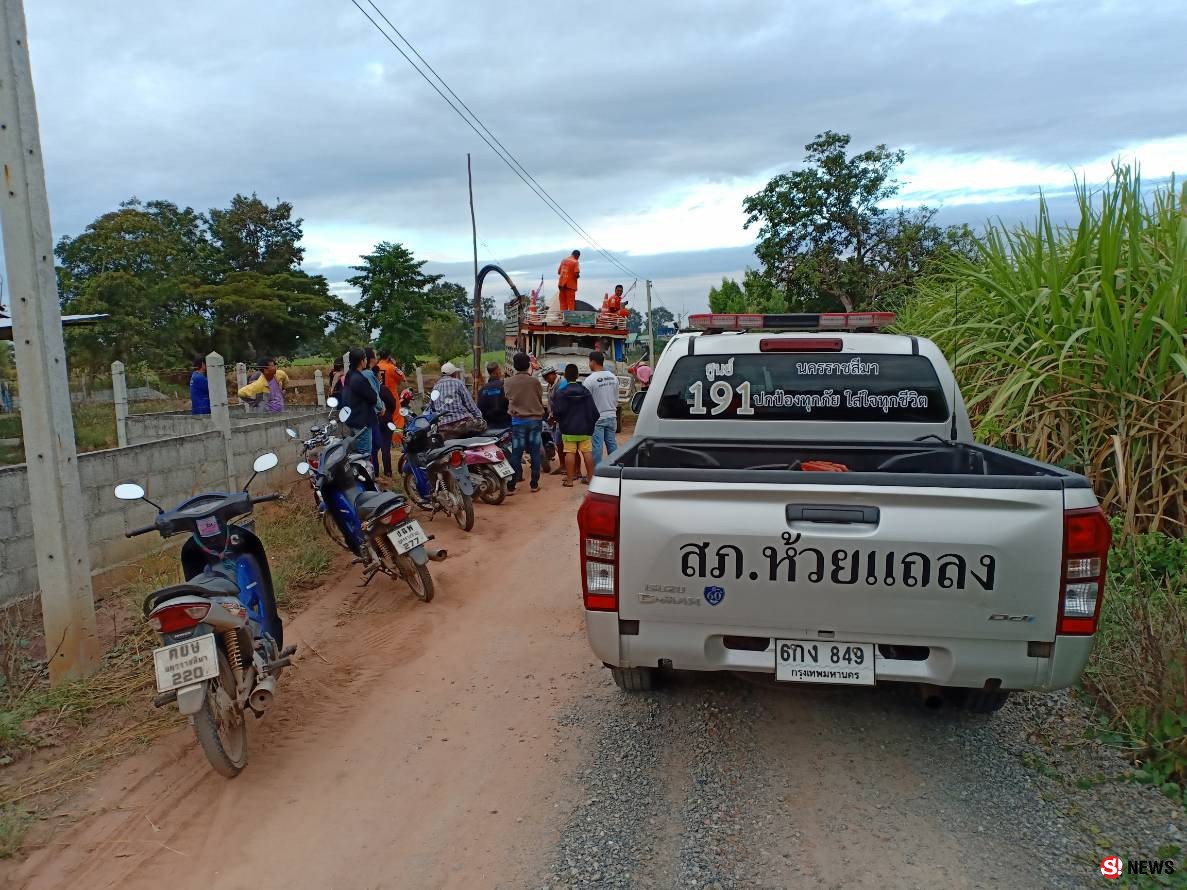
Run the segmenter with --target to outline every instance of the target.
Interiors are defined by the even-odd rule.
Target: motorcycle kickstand
[[[377,563],[364,570],[364,578],[357,587],[366,587],[377,573],[381,570],[382,566]]]

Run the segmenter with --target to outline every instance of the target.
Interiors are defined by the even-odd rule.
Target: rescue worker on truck
[[[615,287],[614,293],[605,298],[602,309],[603,313],[625,317],[629,317],[628,301],[623,301],[623,296],[624,290],[623,285],[620,284]]]
[[[579,262],[580,250],[573,250],[570,256],[561,261],[558,271],[558,286],[560,301],[560,308],[562,312],[575,310],[577,288],[580,274],[580,267]]]

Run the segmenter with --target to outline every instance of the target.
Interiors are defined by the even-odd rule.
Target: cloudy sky
[[[1026,218],[1041,188],[1064,206],[1074,173],[1099,182],[1114,157],[1138,158],[1148,179],[1187,170],[1187,103],[1182,64],[1187,5],[1180,0],[977,0],[747,0],[735,3],[655,0],[557,6],[537,2],[374,1],[554,198],[633,273],[654,279],[656,298],[675,311],[703,308],[708,285],[754,262],[740,199],[801,160],[804,144],[826,128],[851,133],[858,150],[880,141],[908,150],[901,201],[942,205],[945,222]],[[207,0],[198,4],[144,0],[25,0],[54,228],[71,235],[128,196],[167,199],[200,209],[224,205],[236,191],[290,200],[305,223],[306,267],[340,283],[351,263],[380,239],[402,241],[435,269],[467,282],[471,250],[464,155],[473,152],[480,262],[503,262],[523,288],[554,277],[556,264],[573,246],[584,249],[583,295],[596,297],[625,276],[596,257],[455,115],[349,0]]]

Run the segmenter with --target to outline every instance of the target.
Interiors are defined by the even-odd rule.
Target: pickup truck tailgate
[[[719,627],[768,628],[782,633],[833,630],[838,639],[870,639],[895,636],[1014,640],[1054,640],[1056,629],[1062,543],[1063,491],[1056,489],[1031,489],[739,484],[622,478],[619,616],[625,619],[712,624]]]

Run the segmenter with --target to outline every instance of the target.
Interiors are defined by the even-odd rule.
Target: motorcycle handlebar
[[[155,525],[140,528],[128,531],[125,535],[126,538],[130,538],[151,532],[157,530]]]
[[[252,503],[257,504],[266,502],[283,500],[283,495],[276,493],[272,494],[269,494],[252,498]]]

